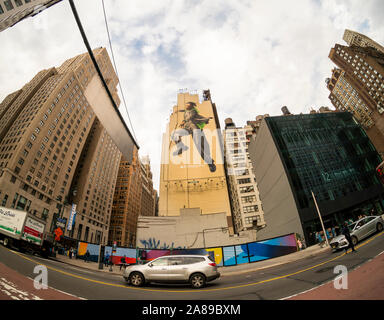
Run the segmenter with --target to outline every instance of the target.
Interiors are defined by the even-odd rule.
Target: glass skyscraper
[[[382,214],[384,210],[384,189],[375,172],[375,168],[382,160],[363,129],[357,124],[349,112],[331,112],[327,113],[269,117],[265,119],[266,124],[265,128],[270,132],[284,169],[293,197],[303,232],[309,242],[313,242],[310,234],[320,230],[320,223],[312,196],[314,192],[326,228],[341,225],[346,218],[356,218],[361,214]],[[268,183],[269,189],[264,194],[265,198],[273,188],[278,189],[279,182]],[[258,161],[273,161],[265,153],[254,165],[256,171]],[[265,210],[265,219],[268,226],[273,227],[273,222],[268,219],[267,207]],[[279,202],[279,193],[275,192],[274,201]],[[260,190],[261,199],[264,203],[263,190]],[[268,180],[268,170],[262,179]],[[256,178],[261,174],[256,172]],[[277,214],[274,219],[279,219]]]

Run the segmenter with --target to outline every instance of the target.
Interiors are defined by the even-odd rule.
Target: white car
[[[383,230],[384,222],[383,218],[380,216],[369,216],[364,218],[363,218],[352,223],[347,227],[349,227],[353,245],[355,245],[360,241],[373,234],[376,232],[379,232]],[[348,247],[348,242],[344,235],[339,235],[334,238],[330,241],[330,245],[334,252],[341,249]]]
[[[201,288],[205,286],[206,282],[214,280],[220,277],[216,263],[208,256],[200,255],[172,255],[160,257],[143,265],[132,265],[126,268],[123,275],[124,279],[133,286],[142,286],[146,283],[152,282],[173,283],[190,283],[193,288]]]

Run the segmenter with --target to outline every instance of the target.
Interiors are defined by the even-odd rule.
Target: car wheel
[[[203,274],[199,273],[194,273],[196,274],[192,274],[190,278],[190,284],[191,284],[193,288],[201,288],[205,286],[206,282],[206,278]]]
[[[377,231],[380,232],[383,230],[383,225],[380,223],[378,223],[377,226]]]
[[[355,246],[357,244],[358,240],[356,236],[352,236],[352,244]]]
[[[130,276],[129,279],[129,283],[130,281],[131,285],[138,287],[143,286],[145,281],[144,277],[141,273],[137,272],[133,272]]]
[[[3,241],[3,245],[6,247],[10,246],[9,245],[9,240],[6,236]]]

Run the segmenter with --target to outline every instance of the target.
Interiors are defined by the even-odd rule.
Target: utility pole
[[[319,217],[322,227],[325,239],[327,245],[329,246],[329,243],[326,233],[323,222],[320,211],[319,210],[315,196],[313,192],[314,191],[311,191],[312,195]]]

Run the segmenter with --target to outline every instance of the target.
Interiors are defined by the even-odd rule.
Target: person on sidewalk
[[[110,257],[109,253],[106,253],[105,260],[104,258],[104,263],[106,267],[109,265],[109,261]]]
[[[297,242],[299,250],[300,252],[302,249],[302,243],[299,237],[297,240]]]
[[[122,268],[123,266],[125,270],[126,264],[125,266],[126,262],[126,256],[125,255],[121,258],[120,263],[121,261],[120,267],[120,271]]]
[[[84,261],[87,263],[89,259],[90,255],[89,250],[88,249],[87,252],[86,252]]]
[[[342,233],[345,237],[347,240],[349,244],[348,247],[345,248],[345,253],[347,253],[348,249],[351,248],[352,248],[352,252],[357,252],[354,247],[354,246],[350,232],[347,221],[345,221],[344,226],[342,232]]]
[[[319,246],[323,248],[324,247],[326,242],[324,232],[322,231],[320,231],[317,236],[318,238],[318,242]]]

